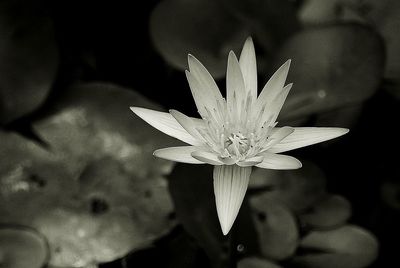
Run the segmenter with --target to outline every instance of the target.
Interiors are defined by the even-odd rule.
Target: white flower
[[[132,111],[148,123],[159,130],[190,145],[156,150],[153,155],[162,158],[183,163],[200,164],[206,163],[214,166],[214,189],[217,211],[223,234],[226,235],[230,230],[237,215],[247,189],[252,166],[270,169],[296,169],[301,167],[301,162],[295,158],[280,153],[332,139],[347,133],[349,129],[335,128],[303,127],[299,128],[287,127],[277,127],[276,119],[293,84],[284,85],[289,70],[290,60],[283,64],[268,81],[257,99],[257,74],[255,53],[252,39],[248,38],[245,43],[239,61],[233,52],[229,53],[226,78],[227,94],[226,101],[222,96],[213,78],[202,64],[191,55],[188,56],[189,70],[185,73],[201,119],[189,117],[175,110],[171,110],[167,113],[136,107],[131,107]]]

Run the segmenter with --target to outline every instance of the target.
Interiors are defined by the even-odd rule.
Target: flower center
[[[233,133],[226,138],[224,145],[225,149],[229,152],[230,155],[235,156],[240,158],[245,155],[248,151],[250,147],[250,140],[240,132],[236,132],[238,133]]]

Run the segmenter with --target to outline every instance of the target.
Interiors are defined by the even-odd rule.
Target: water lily
[[[255,52],[252,38],[247,38],[238,61],[232,50],[229,54],[226,79],[227,95],[225,100],[211,75],[203,65],[192,55],[188,55],[189,71],[186,71],[186,76],[201,119],[189,117],[175,110],[171,110],[167,113],[138,107],[131,107],[132,111],[148,123],[159,130],[190,145],[156,150],[153,154],[158,157],[178,162],[194,164],[209,164],[214,165],[214,190],[217,212],[223,234],[227,234],[231,228],[237,215],[247,189],[252,166],[269,169],[296,169],[301,167],[301,162],[295,158],[280,153],[332,139],[347,133],[349,129],[339,128],[305,127],[277,127],[277,117],[293,84],[284,85],[289,70],[290,60],[284,63],[269,80],[257,98],[257,73]]]

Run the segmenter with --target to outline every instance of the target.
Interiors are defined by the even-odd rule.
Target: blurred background
[[[396,127],[400,113],[400,2],[395,0],[172,0],[129,2],[119,0],[110,2],[87,1],[2,0],[0,7],[0,268],[52,268],[203,267],[276,268],[283,267],[330,268],[399,267],[397,243],[400,239],[400,177],[397,152],[400,143]],[[196,109],[184,74],[188,52],[194,55],[208,68],[224,93],[227,55],[231,49],[238,54],[247,36],[252,36],[256,49],[260,88],[278,67],[288,59],[293,59],[287,82],[293,82],[294,86],[278,119],[280,126],[334,126],[350,128],[350,134],[326,143],[295,151],[291,154],[302,160],[304,168],[294,171],[254,170],[246,198],[230,235],[223,237],[218,223],[213,194],[211,166],[177,164],[153,158],[152,153],[155,149],[181,144],[149,126],[131,113],[128,106],[139,106],[159,110],[175,109],[196,117]]]

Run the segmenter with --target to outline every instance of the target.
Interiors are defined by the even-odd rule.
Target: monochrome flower
[[[244,198],[253,166],[269,169],[296,169],[301,167],[301,162],[295,158],[280,153],[332,139],[347,133],[349,129],[339,128],[309,127],[277,127],[277,117],[293,84],[284,85],[289,70],[290,60],[284,63],[271,77],[257,98],[257,72],[255,51],[252,39],[248,38],[243,47],[239,61],[231,50],[229,54],[227,66],[226,85],[227,96],[225,100],[213,78],[203,65],[192,55],[188,55],[189,71],[186,71],[186,76],[201,119],[189,117],[175,110],[166,113],[138,107],[131,107],[132,111],[148,123],[159,130],[190,145],[155,150],[154,155],[158,157],[178,162],[197,164],[209,164],[214,165],[214,189],[217,212],[223,234],[227,234],[231,228]]]

